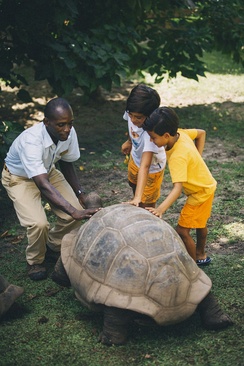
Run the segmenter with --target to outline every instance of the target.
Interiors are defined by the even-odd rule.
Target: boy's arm
[[[129,203],[138,207],[141,202],[142,196],[147,182],[149,170],[152,161],[153,153],[154,152],[147,151],[142,154],[139,171],[138,174],[136,188],[135,194],[133,200],[129,202]]]
[[[123,143],[121,147],[121,152],[125,155],[126,155],[130,154],[132,147],[132,142],[129,137],[128,140]]]
[[[182,183],[180,182],[178,182],[173,184],[173,188],[169,194],[166,198],[157,208],[147,207],[145,208],[149,211],[155,215],[161,218],[162,218],[162,216],[166,211],[177,199],[181,194],[182,190]]]
[[[204,148],[206,136],[206,131],[201,129],[197,129],[197,135],[195,139],[195,145],[200,154],[201,155],[202,155]]]

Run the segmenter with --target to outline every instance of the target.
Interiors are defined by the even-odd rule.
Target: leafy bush
[[[166,74],[174,78],[179,71],[185,77],[197,80],[199,75],[204,76],[205,66],[201,59],[203,51],[218,50],[229,55],[237,62],[244,64],[242,41],[243,37],[243,0],[180,1],[176,0],[167,1],[157,0],[107,0],[103,1],[57,0],[30,1],[16,0],[0,0],[0,77],[11,87],[20,86],[28,83],[21,73],[16,70],[16,65],[34,66],[36,80],[48,80],[55,94],[66,96],[75,88],[80,86],[86,96],[90,96],[101,86],[110,91],[112,84],[120,85],[121,80],[136,73],[142,76],[143,70],[156,77],[155,81],[159,84]]]
[[[23,131],[23,127],[19,124],[15,122],[5,121],[0,121],[0,165],[3,166],[5,158],[10,146],[15,138]]]

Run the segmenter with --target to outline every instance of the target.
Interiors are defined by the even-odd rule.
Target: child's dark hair
[[[157,91],[143,84],[140,84],[135,87],[132,90],[127,100],[126,109],[127,112],[134,112],[143,114],[143,115],[148,117],[155,109],[159,107],[160,103],[160,97]]]
[[[175,136],[177,132],[177,130],[179,126],[179,120],[178,116],[173,109],[166,107],[160,107],[155,110],[150,116],[150,117],[146,119],[142,126],[143,129],[147,131],[152,131],[161,136],[163,136],[166,132],[170,134],[171,136]]]
[[[70,105],[66,99],[59,97],[58,97],[50,100],[46,105],[44,111],[44,116],[49,119],[55,119],[56,115],[55,114],[58,107],[60,107],[64,110],[72,110]]]

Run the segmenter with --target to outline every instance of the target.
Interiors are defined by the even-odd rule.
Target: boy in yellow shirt
[[[170,108],[162,107],[155,110],[144,123],[143,127],[148,133],[152,141],[159,147],[165,146],[168,165],[173,185],[173,188],[164,201],[156,208],[148,207],[147,209],[155,215],[161,218],[166,211],[177,199],[181,194],[183,190],[187,197],[186,203],[181,211],[178,223],[176,230],[182,239],[190,256],[195,260],[198,265],[205,265],[211,263],[211,258],[206,256],[205,249],[207,234],[207,222],[211,214],[212,204],[217,184],[201,156],[204,148],[206,131],[198,129],[179,129],[179,120],[177,114]],[[190,234],[190,229],[196,229],[196,236],[197,240],[196,245]]]

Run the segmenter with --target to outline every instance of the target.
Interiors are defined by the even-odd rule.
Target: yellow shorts
[[[190,205],[186,203],[181,211],[178,223],[182,227],[195,229],[198,228],[205,228],[207,224],[207,222],[211,214],[212,207],[212,203],[214,198],[214,192],[206,201],[201,204],[196,206]]]
[[[143,193],[141,202],[145,204],[154,203],[159,199],[161,191],[161,187],[163,179],[164,174],[164,170],[161,171],[156,173],[149,173],[148,176],[146,185]],[[139,169],[132,159],[132,157],[131,156],[128,165],[128,180],[132,183],[136,185],[138,176]]]

